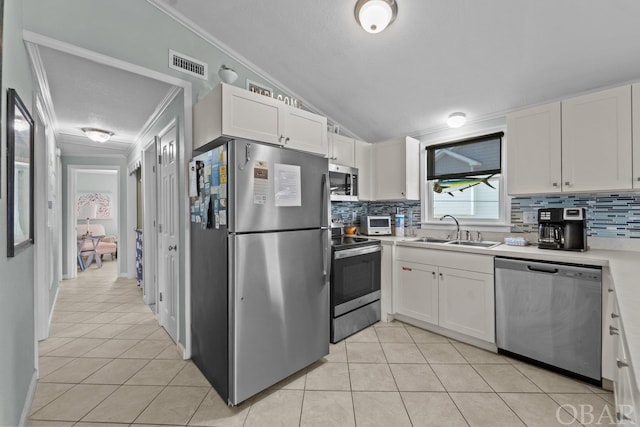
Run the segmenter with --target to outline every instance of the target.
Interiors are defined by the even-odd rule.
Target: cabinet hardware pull
[[[285,140],[285,144],[286,144],[290,141],[290,137],[286,137]]]
[[[170,245],[168,248],[169,251],[175,250],[173,251],[177,250],[177,244],[172,246]]]
[[[443,279],[444,277],[443,278],[443,273],[439,273],[440,278]]]
[[[628,367],[629,366],[628,363],[619,359],[616,359],[616,363],[618,368]]]
[[[405,271],[412,271],[412,269],[407,267],[403,267],[401,268]]]
[[[554,187],[558,187],[558,183],[557,182],[553,182],[552,185]]]
[[[284,140],[284,135],[280,135],[279,139],[278,137],[278,142],[282,142],[283,138]]]
[[[615,313],[611,313],[611,318],[614,319],[621,317],[619,315]]]
[[[565,184],[567,186],[571,186],[570,182],[568,181],[566,181]]]
[[[432,276],[435,278],[436,277],[436,273],[434,272],[432,272]]]
[[[610,293],[614,292],[614,289],[610,288],[608,288],[608,292]]]
[[[640,176],[638,176],[637,179],[637,181],[640,181]]]
[[[610,325],[609,330],[610,335],[619,335],[619,329],[615,327],[611,326]]]

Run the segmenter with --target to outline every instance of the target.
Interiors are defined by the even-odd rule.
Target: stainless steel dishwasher
[[[596,384],[601,385],[601,371],[602,273],[600,267],[504,258],[496,257],[495,262],[496,335],[498,351],[502,353],[522,358]]]

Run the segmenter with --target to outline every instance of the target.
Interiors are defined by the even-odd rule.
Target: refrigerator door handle
[[[330,191],[329,184],[329,178],[328,173],[322,175],[322,184],[323,188],[322,195],[322,204],[321,202],[322,210],[322,214],[321,223],[322,227],[329,227],[329,212],[330,208],[329,201],[329,195]]]

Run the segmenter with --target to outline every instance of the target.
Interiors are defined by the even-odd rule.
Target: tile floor
[[[115,279],[115,263],[106,261],[102,270],[93,267],[79,274],[78,279],[63,282],[60,287],[49,338],[40,343],[40,378],[28,426],[104,426],[149,425],[242,426],[511,426],[606,425],[613,422],[613,397],[611,393],[402,323],[377,324],[332,347],[330,355],[237,407],[229,408],[216,394],[191,361],[181,359],[172,340],[157,323],[150,310],[142,303],[141,292],[133,280]]]

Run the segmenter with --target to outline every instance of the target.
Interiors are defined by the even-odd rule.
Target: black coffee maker
[[[538,247],[541,249],[555,249],[560,250],[583,251],[587,250],[587,238],[586,213],[584,208],[547,208],[538,210],[538,218],[539,230]]]

